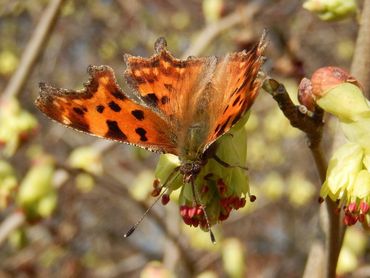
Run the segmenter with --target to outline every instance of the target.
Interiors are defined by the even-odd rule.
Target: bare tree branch
[[[355,51],[351,67],[351,74],[359,80],[364,89],[364,92],[367,97],[370,97],[370,35],[370,0],[363,0],[363,10],[362,12],[360,26],[357,39]]]
[[[20,93],[24,86],[31,72],[33,67],[41,53],[42,53],[55,25],[63,3],[66,0],[52,0],[49,4],[42,15],[38,24],[21,58],[21,60],[17,70],[10,80],[7,86],[4,91],[3,97],[6,98],[14,97]]]

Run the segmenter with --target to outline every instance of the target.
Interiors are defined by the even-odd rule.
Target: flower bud
[[[68,162],[71,167],[84,170],[85,171],[93,174],[98,175],[102,174],[103,170],[101,158],[100,151],[97,150],[90,146],[86,146],[88,147],[79,147],[74,149],[71,153],[68,159]]]
[[[53,185],[52,179],[53,179],[55,169],[51,159],[47,157],[42,157],[27,173],[20,185],[17,197],[17,201],[20,206],[26,213],[29,220],[36,219],[40,217],[45,217],[50,215],[55,208],[57,200],[56,197],[56,191]]]
[[[327,66],[329,67],[324,67],[320,68],[314,72],[311,78],[312,90],[313,95],[319,98],[326,94],[328,90],[332,89],[338,85],[348,82],[360,87],[359,82],[346,71],[344,69],[337,67]]]
[[[222,255],[223,265],[226,273],[228,277],[245,277],[245,260],[243,244],[239,240],[235,238],[229,238],[223,242],[222,247]]]
[[[303,78],[300,83],[298,89],[298,99],[299,103],[305,106],[309,111],[314,112],[315,108],[315,100],[313,94],[313,89],[311,80],[310,80],[307,78]]]
[[[369,106],[367,101],[359,87],[350,83],[344,83],[326,91],[324,95],[317,99],[317,104],[325,111],[330,113],[339,118],[340,121],[344,122],[357,121],[364,117],[369,117]]]
[[[37,126],[37,122],[35,118],[29,113],[21,108],[17,100],[15,99],[7,99],[5,100],[1,100],[0,105],[0,141],[4,148],[4,154],[8,156],[12,156],[22,142],[23,143],[27,138],[28,140],[30,134],[34,132]]]
[[[329,195],[332,200],[337,200],[341,196],[347,193],[346,191],[353,188],[357,175],[362,168],[362,162],[364,155],[363,150],[358,144],[350,143],[346,143],[337,149],[330,160],[327,172],[326,180],[322,186],[320,195],[323,197]]]
[[[0,210],[1,210],[7,207],[9,202],[14,198],[15,194],[15,190],[17,186],[17,180],[13,169],[11,165],[5,161],[1,160],[0,161]]]
[[[318,15],[321,20],[328,21],[332,21],[344,19],[352,16],[356,13],[357,9],[356,0],[307,0],[303,5],[304,8]]]

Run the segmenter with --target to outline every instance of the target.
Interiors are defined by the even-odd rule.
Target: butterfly
[[[182,175],[185,183],[193,183],[207,159],[207,152],[216,140],[230,130],[249,109],[257,96],[261,82],[257,77],[264,60],[262,55],[266,45],[264,33],[257,45],[249,51],[231,53],[221,57],[189,57],[185,59],[177,59],[168,51],[165,38],[158,38],[154,46],[155,54],[149,58],[144,58],[125,54],[124,59],[127,67],[124,73],[124,77],[130,89],[129,93],[124,92],[117,83],[113,70],[108,66],[88,66],[89,79],[82,90],[67,90],[40,83],[40,94],[35,103],[40,110],[52,119],[69,127],[97,136],[137,146],[155,152],[172,154],[178,156],[181,164],[176,170]]]

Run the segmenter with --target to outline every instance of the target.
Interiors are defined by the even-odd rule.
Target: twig
[[[323,112],[318,106],[312,115],[301,105],[297,106],[292,102],[284,86],[275,80],[268,78],[264,81],[263,89],[273,96],[283,113],[289,120],[292,125],[297,128],[306,133],[308,140],[308,144],[314,159],[317,170],[319,174],[321,183],[325,182],[327,167],[327,163],[322,150],[321,144],[323,121]],[[325,273],[325,277],[335,277],[336,268],[343,236],[339,219],[340,215],[335,213],[336,204],[329,198],[326,199],[326,204],[328,219],[328,229],[326,233],[326,258],[324,271]]]
[[[148,215],[159,227],[174,244],[179,251],[181,255],[182,261],[186,267],[190,274],[194,274],[195,270],[194,268],[195,264],[190,256],[187,251],[178,234],[172,233],[168,228],[165,222],[161,216],[153,210]],[[126,186],[122,186],[121,182],[116,180],[114,176],[107,174],[106,173],[103,177],[89,173],[97,182],[97,184],[101,184],[103,188],[114,194],[118,194],[127,198],[133,203],[137,206],[143,211],[145,211],[148,209],[148,205],[144,202],[139,201],[132,197]],[[81,169],[75,169],[68,166],[63,163],[57,163],[57,167],[66,171],[71,175],[75,175],[79,173],[85,173],[85,171]]]
[[[56,22],[62,5],[65,0],[52,0],[41,16],[40,20],[29,42],[26,47],[17,70],[10,80],[7,86],[4,91],[3,98],[9,98],[14,97],[20,93],[26,83],[34,65],[40,55],[45,48],[45,44],[46,44],[51,34],[51,32]]]
[[[240,9],[238,9],[234,12],[220,20],[205,27],[197,36],[197,38],[185,52],[182,56],[185,58],[191,55],[195,56],[200,54],[209,44],[216,36],[223,32],[244,21],[252,18],[261,8],[263,4],[262,1],[256,1],[246,5]]]
[[[362,12],[360,26],[357,39],[355,51],[351,67],[351,74],[359,80],[364,89],[364,92],[367,97],[370,97],[370,52],[369,48],[370,44],[370,0],[363,0],[363,10]]]
[[[11,232],[22,226],[25,222],[26,218],[23,212],[14,212],[7,216],[7,218],[1,223],[0,228],[0,247],[8,237]]]

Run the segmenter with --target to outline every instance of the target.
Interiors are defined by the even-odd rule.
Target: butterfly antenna
[[[146,216],[148,213],[154,206],[162,197],[168,190],[168,188],[166,188],[156,199],[147,209],[143,214],[139,220],[127,231],[124,235],[125,238],[129,237],[133,233],[143,220]],[[164,183],[161,187],[161,188],[165,187],[168,183],[176,178],[180,174],[176,171],[178,171],[179,167],[176,167],[171,173],[168,177]],[[174,174],[178,173],[177,174],[177,175]]]
[[[210,235],[211,241],[214,244],[216,244],[216,240],[213,232],[210,225],[209,219],[207,213],[205,209],[205,206],[201,203],[200,199],[195,195],[198,195],[199,197],[199,193],[195,187],[194,180],[195,179],[191,179],[192,193],[193,191],[193,197],[196,203],[199,204],[203,212],[205,217],[208,230]]]
[[[127,231],[124,235],[125,238],[130,236],[136,229],[140,224],[148,213],[153,207],[162,197],[167,191],[167,187],[147,209],[143,214],[139,220]]]

